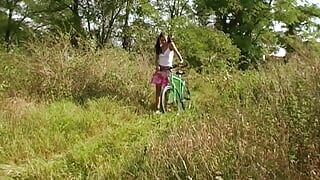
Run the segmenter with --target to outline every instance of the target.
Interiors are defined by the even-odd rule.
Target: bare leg
[[[160,110],[160,97],[161,89],[161,85],[156,85],[156,110]]]

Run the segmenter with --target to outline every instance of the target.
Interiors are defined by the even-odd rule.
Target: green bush
[[[179,28],[175,29],[174,35],[174,39],[176,43],[182,54],[190,64],[194,67],[207,72],[213,71],[215,68],[220,69],[231,67],[237,63],[240,56],[240,50],[233,45],[231,39],[227,35],[220,31],[207,27],[201,27],[191,26],[186,28]]]

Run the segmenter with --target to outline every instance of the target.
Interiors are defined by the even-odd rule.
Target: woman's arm
[[[178,56],[179,60],[180,58],[180,63],[184,63],[182,62],[184,61],[180,53],[174,43],[175,42],[171,42],[170,45],[170,49],[174,50],[174,51]]]

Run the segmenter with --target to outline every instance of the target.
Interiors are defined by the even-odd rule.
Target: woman
[[[170,37],[166,36],[165,33],[161,32],[158,38],[155,46],[156,54],[156,59],[155,63],[156,67],[156,71],[153,76],[152,81],[152,83],[156,85],[156,113],[159,114],[160,112],[160,98],[161,88],[165,86],[169,83],[170,68],[172,67],[174,54],[178,54],[177,55],[180,60],[180,63],[183,63],[183,59],[181,55],[172,41]]]

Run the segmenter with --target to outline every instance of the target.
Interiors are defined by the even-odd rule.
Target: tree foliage
[[[202,47],[191,49],[194,45],[201,44],[206,41],[216,41],[211,39],[206,40],[203,38],[218,38],[214,36],[204,36],[203,34],[221,31],[226,40],[230,38],[232,43],[240,49],[241,55],[238,60],[231,60],[244,69],[259,63],[263,55],[272,52],[278,47],[285,47],[288,52],[293,51],[285,40],[289,36],[296,36],[303,40],[319,38],[319,27],[320,7],[314,4],[305,3],[295,0],[179,0],[113,0],[0,0],[0,39],[9,49],[11,45],[16,45],[34,34],[66,33],[71,35],[71,43],[76,46],[80,38],[93,42],[95,46],[101,48],[107,45],[119,46],[133,53],[143,53],[145,48],[151,53],[154,41],[160,31],[174,32],[177,39],[182,41],[182,51],[187,52],[195,51],[194,53],[205,57],[216,52],[214,48]],[[283,24],[282,31],[278,31],[274,28],[275,24]],[[191,37],[192,45],[188,45],[186,34]],[[228,57],[223,60],[228,63],[233,54]]]
[[[174,39],[178,45],[183,51],[182,51],[185,56],[186,60],[191,63],[191,65],[199,70],[209,71],[217,68],[226,68],[225,65],[232,66],[236,65],[237,60],[239,59],[240,53],[239,49],[233,45],[231,39],[222,32],[208,27],[189,26],[186,28],[177,28],[175,33],[177,38]]]

